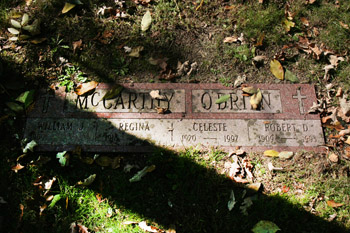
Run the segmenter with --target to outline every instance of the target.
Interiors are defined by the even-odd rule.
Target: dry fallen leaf
[[[258,182],[259,183],[253,183],[246,186],[248,188],[254,191],[254,192],[258,192],[262,185],[262,184]]]
[[[342,23],[344,22],[339,21],[339,24],[345,29],[349,30],[350,29],[348,24]]]
[[[305,17],[301,17],[300,19],[303,25],[308,26],[309,26],[309,22]]]
[[[343,203],[338,203],[333,200],[329,200],[328,202],[327,200],[327,205],[334,208],[340,207],[344,205]]]
[[[82,44],[82,39],[79,40],[72,43],[73,45],[73,54],[75,54],[76,49],[77,49],[81,48]]]
[[[252,95],[258,92],[258,89],[254,88],[256,87],[249,86],[247,87],[243,87],[242,90],[243,92],[248,94]]]
[[[228,37],[224,38],[223,43],[233,43],[238,41],[238,36],[230,36],[232,37]]]
[[[264,155],[270,157],[278,157],[279,156],[279,152],[278,152],[274,150],[266,150],[265,152],[264,150]]]
[[[22,165],[18,163],[18,164],[12,167],[11,170],[15,172],[16,173],[20,170],[24,168],[24,166],[22,166]]]
[[[168,111],[168,109],[166,108],[157,107],[155,108],[158,114],[166,114]]]
[[[257,91],[258,92],[254,94],[250,97],[250,101],[251,107],[255,110],[256,110],[260,104],[262,99],[262,94],[259,88]]]
[[[75,91],[77,95],[82,95],[96,88],[98,84],[98,82],[94,81],[90,81],[92,82],[85,83],[78,85],[76,89],[75,90]]]
[[[284,80],[284,72],[283,68],[281,64],[278,60],[274,59],[275,60],[271,60],[270,65],[270,70],[275,77],[281,80]]]
[[[336,153],[331,153],[328,158],[329,158],[330,161],[334,163],[338,163],[339,160],[338,155],[334,154]]]
[[[160,229],[153,226],[148,226],[146,222],[147,221],[143,221],[139,223],[138,226],[143,230],[148,232],[159,233],[164,232],[164,231]]]
[[[163,95],[161,95],[159,90],[153,90],[149,93],[152,98],[155,99],[163,100],[167,98]]]
[[[142,31],[146,31],[150,28],[152,20],[152,19],[150,11],[147,11],[144,15],[141,22],[141,29]]]

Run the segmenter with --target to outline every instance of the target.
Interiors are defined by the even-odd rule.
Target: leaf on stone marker
[[[228,208],[230,212],[234,207],[236,203],[236,202],[233,190],[231,190],[231,193],[230,198],[228,202]]]
[[[29,20],[29,16],[26,12],[25,15],[24,13],[22,17],[21,24],[22,26],[26,26],[28,24]]]
[[[20,33],[17,29],[13,28],[8,28],[8,30],[11,34],[18,35]]]
[[[281,230],[276,224],[270,221],[262,220],[261,219],[252,229],[252,231],[255,233],[274,233],[280,230]]]
[[[128,56],[133,57],[139,58],[140,56],[140,52],[143,51],[144,47],[142,46],[139,46],[132,48],[131,52],[128,54]]]
[[[76,6],[76,4],[73,4],[66,2],[62,10],[62,14],[64,14],[68,12]]]
[[[139,223],[138,226],[143,230],[147,232],[151,232],[156,233],[164,232],[164,231],[160,229],[153,226],[148,226],[146,222],[147,221],[143,221]]]
[[[124,88],[123,86],[119,85],[115,85],[113,88],[108,91],[107,92],[103,97],[102,99],[107,100],[112,99],[116,97],[121,93]]]
[[[275,77],[281,80],[284,80],[284,72],[283,68],[281,64],[278,60],[274,59],[272,61],[271,59],[270,66],[270,70]]]
[[[246,187],[249,189],[254,190],[252,191],[258,192],[262,185],[262,183],[258,182],[256,183],[248,184]]]
[[[93,174],[91,175],[87,178],[83,180],[85,181],[79,181],[78,180],[77,185],[87,186],[91,185],[94,181],[96,177],[96,174]]]
[[[18,163],[18,164],[12,167],[11,170],[15,172],[16,173],[20,170],[24,168],[24,166],[22,166],[22,165]]]
[[[292,151],[281,151],[278,156],[280,159],[284,159],[287,160],[292,158],[294,154]]]
[[[155,168],[155,165],[150,165],[152,166],[147,166],[145,167],[134,175],[130,180],[129,178],[129,182],[136,182],[140,181],[142,177],[146,175],[148,172],[152,172]]]
[[[39,44],[47,40],[47,38],[36,38],[29,41],[33,44]]]
[[[152,20],[152,19],[150,11],[147,11],[144,15],[141,22],[141,29],[142,31],[146,31],[150,28]]]
[[[57,202],[63,198],[64,197],[60,194],[58,194],[54,196],[49,206],[47,207],[50,208],[54,207]]]
[[[13,27],[14,26],[16,28],[20,29],[21,27],[21,23],[15,20],[11,19],[10,21]]]
[[[101,156],[99,157],[95,160],[98,165],[104,167],[110,166],[111,162],[112,164],[112,159],[110,157],[106,156]]]
[[[254,88],[256,87],[249,86],[247,87],[243,87],[242,90],[243,92],[248,94],[252,95],[256,93],[257,93],[258,89]]]
[[[99,83],[95,81],[89,81],[91,82],[79,84],[75,90],[76,94],[78,95],[82,95],[96,88]]]
[[[167,108],[156,107],[155,110],[156,110],[158,114],[166,114],[168,110]]]
[[[34,96],[35,90],[32,90],[24,92],[17,97],[16,101],[23,103],[26,109],[33,101],[34,100]]]
[[[291,28],[295,26],[295,23],[289,20],[285,19],[283,22],[283,25],[286,31],[288,32],[292,29]]]
[[[285,75],[285,79],[292,82],[292,83],[296,83],[300,81],[299,80],[297,76],[287,69],[286,68]]]
[[[266,150],[265,152],[264,150],[264,155],[270,157],[278,157],[279,156],[279,152],[278,152],[274,150]]]
[[[37,146],[37,143],[33,140],[31,141],[30,142],[26,144],[25,148],[23,149],[23,153],[27,153],[28,151],[28,150],[33,152],[34,151],[34,147]]]
[[[250,103],[253,109],[256,110],[260,104],[262,99],[262,94],[259,88],[257,92],[258,93],[253,94],[250,98]]]
[[[230,95],[224,95],[222,96],[218,99],[217,99],[215,103],[218,104],[220,104],[226,102],[228,99],[229,101]]]
[[[14,102],[6,102],[5,104],[13,111],[17,113],[19,113],[23,111],[24,110],[22,105],[19,104]]]
[[[327,203],[327,205],[333,208],[335,208],[340,207],[344,205],[343,203],[338,203],[333,200],[328,200]]]
[[[167,98],[163,95],[160,95],[160,91],[158,90],[153,90],[149,93],[151,97],[151,98],[156,99],[158,99],[163,100]]]
[[[68,155],[67,151],[62,151],[64,152],[60,152],[56,154],[56,158],[59,159],[59,162],[61,165],[63,167],[68,165],[69,153]]]

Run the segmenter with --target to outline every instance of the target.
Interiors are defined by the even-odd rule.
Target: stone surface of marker
[[[44,93],[40,95],[36,103],[36,107],[27,120],[25,134],[27,138],[36,140],[39,145],[38,150],[72,150],[77,144],[87,151],[144,151],[152,145],[167,147],[184,147],[200,145],[205,146],[220,146],[224,148],[230,148],[238,146],[253,150],[262,150],[268,148],[295,150],[304,149],[315,149],[324,143],[323,132],[318,115],[306,114],[308,110],[316,100],[313,86],[304,84],[294,85],[283,84],[279,85],[252,85],[262,90],[263,98],[259,110],[253,110],[249,103],[249,97],[243,97],[241,90],[233,90],[218,84],[141,84],[125,85],[125,89],[115,98],[108,100],[103,100],[103,95],[112,87],[102,83],[95,91],[86,96],[78,96],[73,93],[66,93],[61,88],[53,93]],[[153,90],[160,90],[163,99],[152,99],[149,93]],[[214,102],[223,95],[231,95],[227,102],[219,104]],[[167,108],[171,112],[165,115],[157,114],[155,108]]]

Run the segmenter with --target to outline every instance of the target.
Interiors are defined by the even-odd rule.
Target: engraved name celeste
[[[123,91],[114,98],[106,100],[102,98],[104,94],[100,91],[95,91],[92,95],[84,96],[73,95],[68,98],[70,103],[66,102],[66,108],[83,109],[89,110],[89,109],[98,111],[105,110],[112,111],[136,109],[139,110],[153,110],[158,107],[165,108],[171,110],[177,105],[185,105],[185,99],[184,92],[178,93],[170,90],[160,91],[160,95],[165,97],[162,99],[155,99],[150,96],[149,92],[133,92],[129,90],[126,92]],[[208,90],[201,93],[199,97],[199,103],[196,107],[197,109],[201,109],[205,111],[218,110],[229,110],[233,111],[250,110],[251,108],[249,101],[249,97],[241,95],[241,92],[234,91],[228,92],[213,92]],[[271,97],[269,92],[265,91],[262,95],[261,110],[268,108],[271,109]],[[230,95],[229,99],[225,102],[216,104],[215,101],[224,95]],[[193,95],[192,98],[196,98]],[[175,96],[180,95],[182,96]]]

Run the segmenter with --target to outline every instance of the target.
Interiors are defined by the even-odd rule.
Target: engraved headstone
[[[242,90],[229,88],[218,84],[124,84],[124,90],[114,98],[104,101],[103,96],[112,87],[106,84],[100,84],[93,92],[84,96],[78,96],[74,93],[65,93],[63,88],[52,92],[42,93],[36,102],[35,108],[28,117],[25,130],[25,137],[35,140],[39,145],[38,150],[71,150],[78,145],[86,151],[145,151],[153,145],[165,147],[212,146],[219,146],[225,149],[239,146],[249,150],[275,149],[280,150],[298,150],[303,149],[314,150],[325,143],[319,116],[308,114],[307,111],[316,100],[313,85],[299,84],[252,85],[262,90],[262,100],[258,109],[254,110],[250,105],[249,97],[242,95]],[[159,90],[163,98],[154,100],[149,93],[153,90]],[[216,104],[216,100],[224,95],[230,95],[229,99],[225,103]],[[156,108],[168,109],[168,114],[158,114]]]

